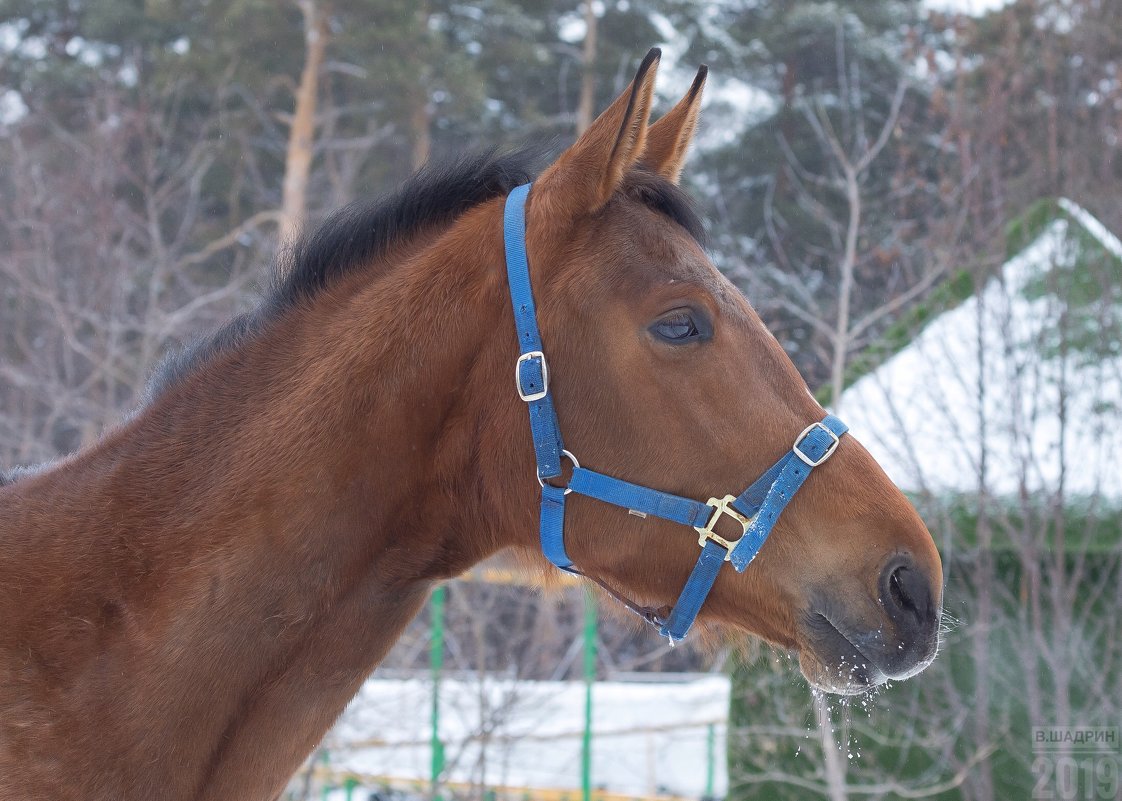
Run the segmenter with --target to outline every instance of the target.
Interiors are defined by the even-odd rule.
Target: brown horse
[[[531,177],[525,157],[492,155],[421,173],[389,199],[339,212],[295,249],[285,276],[262,307],[163,368],[142,408],[89,449],[0,487],[0,798],[14,799],[273,799],[439,583],[503,548],[537,549],[537,484],[526,414],[510,378],[518,351],[504,268],[503,197]],[[565,443],[587,466],[697,500],[738,490],[764,471],[822,411],[747,301],[711,264],[699,242],[703,229],[676,184],[697,119],[704,69],[685,98],[656,124],[648,125],[658,53],[653,50],[629,89],[535,181],[527,212],[527,248]],[[722,571],[700,615],[702,627],[751,632],[799,653],[802,671],[815,685],[846,693],[917,672],[934,657],[941,595],[941,562],[923,522],[858,442],[848,435],[790,505],[760,555],[744,574]],[[585,572],[648,604],[672,604],[698,555],[697,537],[680,526],[573,496],[566,530],[568,551]]]

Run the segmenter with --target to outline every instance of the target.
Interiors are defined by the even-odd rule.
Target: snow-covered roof
[[[1030,244],[1005,263],[997,275],[961,304],[933,319],[905,348],[844,391],[836,410],[898,485],[907,490],[944,494],[985,492],[1013,497],[1023,490],[1122,500],[1122,350],[1116,337],[1122,310],[1117,294],[1122,242],[1087,211],[1065,198],[1050,206],[1054,212]]]
[[[929,10],[947,13],[958,13],[973,16],[981,16],[999,9],[1009,4],[1010,0],[924,0],[923,5]]]

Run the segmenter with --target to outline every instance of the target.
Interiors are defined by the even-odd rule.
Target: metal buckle
[[[815,422],[808,426],[799,434],[794,443],[792,450],[798,458],[812,468],[816,467],[824,463],[834,452],[840,443],[840,437],[821,422]],[[819,428],[826,432],[831,438],[832,442],[820,458],[816,460],[812,459],[800,450],[799,446],[808,435],[814,428]]]
[[[580,463],[570,451],[562,449],[561,453],[562,457],[566,457],[571,461],[574,470],[580,467]],[[540,473],[537,473],[537,478],[540,485],[544,488],[546,484],[545,480],[541,477]],[[573,489],[566,487],[563,494],[567,495],[571,493]],[[555,486],[551,484],[550,487]]]
[[[525,402],[531,402],[542,399],[549,393],[549,374],[545,354],[541,351],[531,351],[520,356],[516,362],[515,375],[517,391],[521,399]],[[523,392],[521,377],[521,370],[522,364],[537,358],[540,362],[543,388],[539,391],[527,394]]]
[[[729,505],[736,500],[736,496],[727,495],[720,499],[710,498],[706,504],[714,508],[714,512],[704,527],[694,527],[699,534],[698,545],[704,548],[706,540],[710,540],[725,548],[727,552],[724,561],[730,561],[733,548],[747,532],[751,524],[751,519],[744,517]],[[715,533],[714,529],[716,524],[723,514],[732,518],[740,524],[742,528],[741,536],[731,540],[726,539]]]

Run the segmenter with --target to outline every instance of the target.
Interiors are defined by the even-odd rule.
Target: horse
[[[717,496],[766,473],[769,494],[790,502],[751,564],[715,572],[695,610],[699,628],[725,636],[753,634],[796,653],[805,678],[825,690],[847,694],[916,674],[935,657],[942,591],[940,555],[915,509],[852,435],[826,434],[822,408],[750,304],[707,258],[702,222],[678,182],[697,123],[706,68],[669,113],[650,121],[659,52],[651,50],[628,87],[576,141],[539,173],[526,152],[486,153],[423,169],[388,197],[346,207],[294,245],[280,277],[257,308],[164,364],[137,410],[93,445],[40,470],[26,470],[0,490],[0,799],[274,799],[438,585],[501,550],[536,552],[549,509],[537,505],[594,469],[702,510],[699,540],[652,500],[651,513],[576,493],[567,498],[561,548],[584,575],[650,609],[667,609],[715,542],[718,561],[753,522]],[[509,198],[531,181],[520,208],[525,251],[542,349],[522,349],[507,271]],[[543,472],[525,417],[546,392],[564,439],[563,469]],[[776,461],[808,465],[796,497],[768,466]],[[811,435],[825,445],[808,457]]]

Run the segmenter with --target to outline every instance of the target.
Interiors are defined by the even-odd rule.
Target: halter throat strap
[[[550,385],[549,368],[536,318],[525,243],[525,206],[531,184],[512,189],[506,200],[504,215],[504,240],[507,273],[519,346],[515,375],[518,394],[527,404],[541,494],[540,536],[543,553],[554,565],[568,572],[587,577],[657,629],[673,643],[686,637],[726,560],[742,573],[757,555],[782,512],[813,469],[826,461],[834,452],[848,427],[832,414],[803,430],[787,453],[738,496],[711,497],[706,503],[628,482],[581,466],[574,455],[564,449]],[[694,528],[702,551],[679,597],[669,614],[628,600],[602,580],[578,570],[564,548],[565,498],[573,492],[624,508],[638,517],[654,516]],[[729,541],[716,533],[716,524],[725,515],[741,525],[742,535]],[[562,461],[569,458],[573,469],[567,487],[548,483],[562,476]]]

